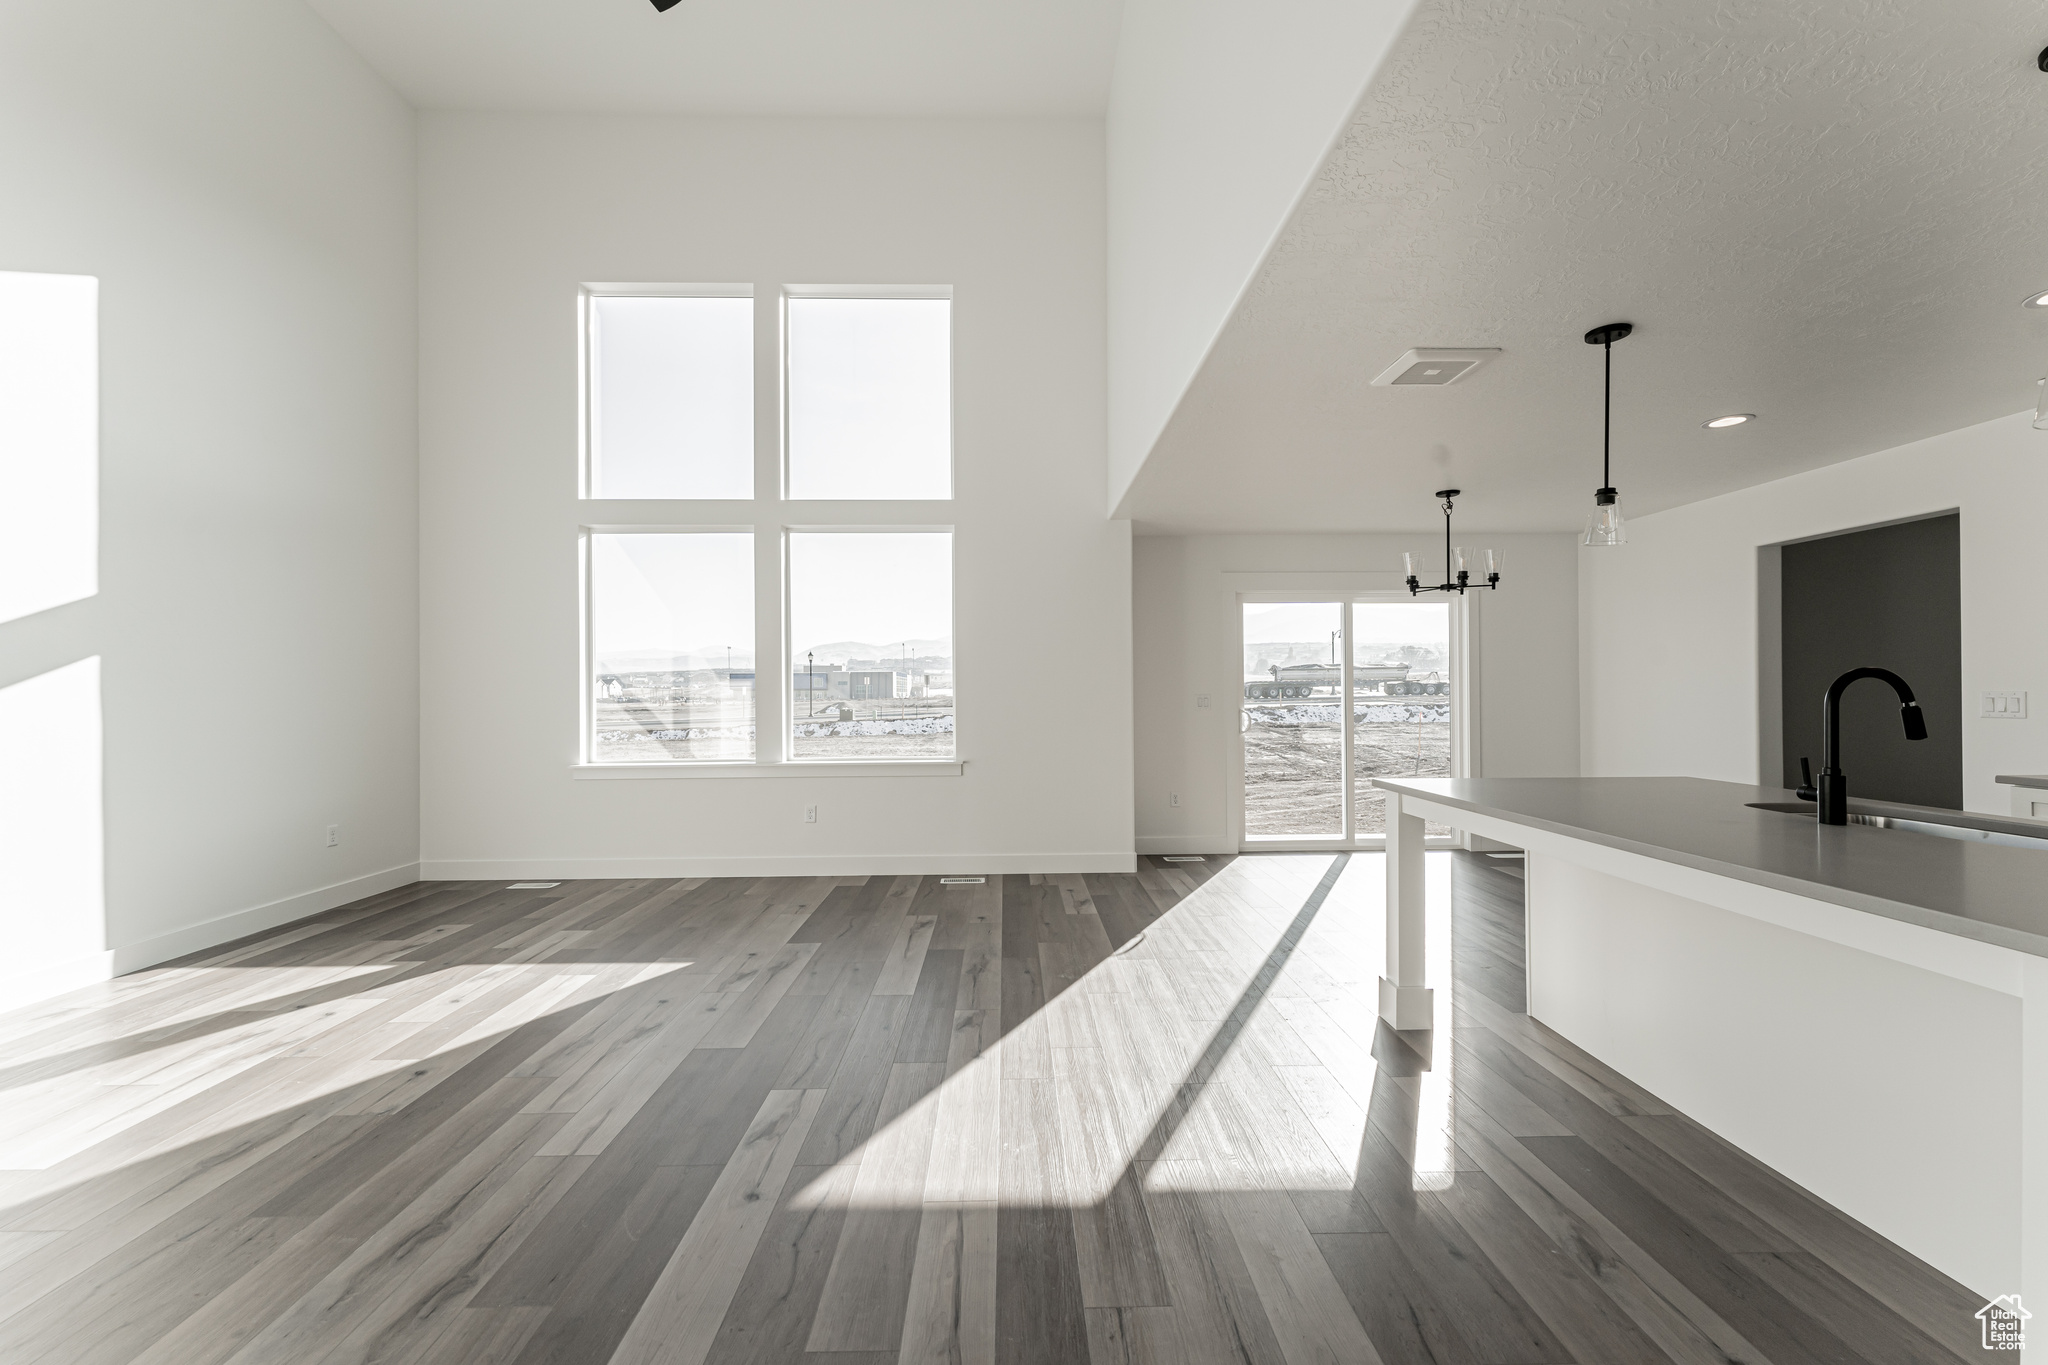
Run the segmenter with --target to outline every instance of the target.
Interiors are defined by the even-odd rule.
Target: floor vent
[[[983,876],[961,876],[957,877],[942,877],[938,879],[941,885],[977,885],[986,883],[987,878]]]
[[[557,887],[562,883],[556,882],[537,882],[520,882],[510,884],[507,889],[545,889]]]
[[[1180,863],[1189,862],[1199,863],[1207,861],[1203,855],[1163,855],[1163,861]]]

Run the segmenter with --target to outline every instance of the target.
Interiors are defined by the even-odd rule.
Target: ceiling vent
[[[1474,349],[1412,349],[1371,382],[1373,386],[1441,386],[1451,384],[1500,352],[1500,348],[1478,348]]]

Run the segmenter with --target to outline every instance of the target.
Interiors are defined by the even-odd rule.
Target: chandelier
[[[1488,548],[1469,555],[1472,566],[1468,567],[1468,550],[1451,544],[1451,522],[1454,498],[1462,493],[1457,488],[1437,491],[1435,496],[1440,499],[1445,519],[1445,582],[1425,587],[1419,583],[1417,555],[1412,552],[1404,552],[1406,584],[1412,596],[1426,591],[1464,594],[1470,586],[1497,589],[1505,559],[1504,551]],[[1471,572],[1480,562],[1484,565],[1485,581],[1477,584],[1470,581]]]

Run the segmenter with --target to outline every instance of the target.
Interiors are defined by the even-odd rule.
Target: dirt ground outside
[[[1245,732],[1245,820],[1247,837],[1318,836],[1341,837],[1343,831],[1341,723],[1261,724],[1259,710],[1251,710],[1253,722]],[[1375,776],[1450,776],[1450,725],[1441,721],[1360,721],[1355,724],[1354,770],[1359,783],[1357,833],[1367,835],[1384,833],[1384,794],[1366,785]],[[1426,830],[1431,835],[1449,834],[1448,829],[1431,823]]]
[[[672,698],[601,700],[596,704],[595,762],[750,761],[754,756],[755,719],[750,696],[733,698],[678,695]],[[791,742],[792,757],[803,759],[942,759],[954,756],[952,698],[944,697],[817,703],[815,716],[797,715]],[[851,714],[849,721],[839,722],[842,704]]]

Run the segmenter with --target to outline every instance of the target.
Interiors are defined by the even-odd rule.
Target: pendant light
[[[1585,334],[1585,343],[1603,346],[1605,367],[1603,415],[1603,485],[1596,490],[1594,507],[1588,517],[1582,539],[1585,546],[1614,546],[1626,543],[1625,525],[1617,491],[1611,484],[1611,435],[1612,343],[1630,336],[1633,329],[1629,322],[1617,322],[1594,328]]]
[[[1491,548],[1469,553],[1464,547],[1453,547],[1451,532],[1453,501],[1462,490],[1448,489],[1435,492],[1445,516],[1445,554],[1444,581],[1437,585],[1423,586],[1419,580],[1420,559],[1413,551],[1403,553],[1405,582],[1413,597],[1425,591],[1464,594],[1473,586],[1497,589],[1505,561],[1505,552]],[[1480,567],[1484,569],[1485,583],[1471,583],[1471,572]]]

